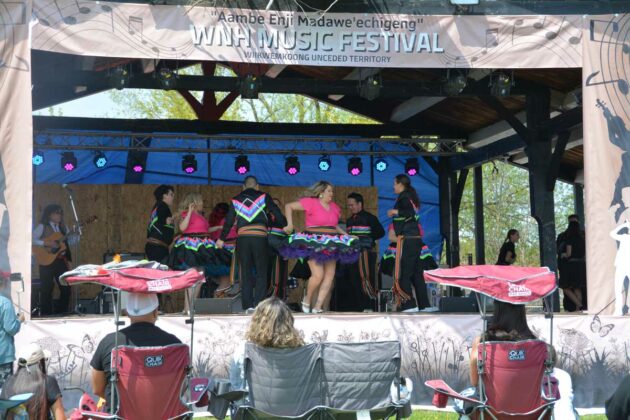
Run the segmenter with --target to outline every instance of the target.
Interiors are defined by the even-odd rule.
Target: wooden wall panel
[[[76,184],[71,186],[80,221],[95,215],[99,220],[84,227],[74,264],[101,264],[105,252],[143,252],[144,248],[149,212],[154,201],[153,194],[156,185],[128,185]],[[175,214],[179,202],[189,193],[201,193],[204,200],[204,211],[207,216],[218,202],[227,202],[242,189],[238,186],[181,185],[175,187],[175,200],[173,212]],[[73,220],[68,191],[57,184],[36,184],[33,189],[34,225],[38,222],[44,207],[51,203],[58,203],[64,208],[65,222],[71,227]],[[340,187],[335,187],[335,201],[343,209],[342,216],[347,217],[345,198],[350,192],[355,191],[364,195],[366,210],[377,213],[378,191],[373,187]],[[299,198],[305,188],[299,187],[268,187],[267,191],[284,205]],[[80,291],[81,297],[91,297],[97,293],[98,288],[83,286]],[[294,217],[295,229],[301,229],[304,224],[303,212],[298,212]],[[38,276],[36,265],[33,272],[34,279]]]

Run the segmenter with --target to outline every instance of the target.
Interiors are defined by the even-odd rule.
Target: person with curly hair
[[[288,306],[281,300],[274,296],[272,296],[260,302],[257,306],[253,315],[247,332],[245,336],[246,340],[260,347],[273,348],[296,348],[304,345],[304,341],[301,334],[294,326],[294,318]],[[243,367],[245,350],[245,342],[235,350],[234,356],[229,368],[229,374],[231,385],[233,389],[242,389],[244,386],[244,371]]]

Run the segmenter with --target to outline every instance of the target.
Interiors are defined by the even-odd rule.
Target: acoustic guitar
[[[58,245],[54,247],[38,246],[32,245],[32,253],[38,265],[46,266],[52,264],[59,255],[64,252],[67,248],[65,241],[71,232],[64,234],[60,232],[55,232],[41,240],[46,241],[55,241]],[[91,216],[79,225],[83,227],[98,220],[98,216]]]

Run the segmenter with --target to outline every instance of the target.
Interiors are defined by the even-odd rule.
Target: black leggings
[[[53,291],[55,282],[58,285],[60,292],[59,306],[55,309],[54,313],[64,313],[68,312],[71,293],[70,286],[63,286],[59,284],[59,276],[68,270],[65,261],[56,258],[55,261],[49,265],[45,266],[39,266],[41,285],[41,299],[40,306],[42,315],[49,315],[53,314]]]
[[[265,298],[267,290],[268,267],[270,255],[267,237],[255,236],[238,236],[236,243],[236,255],[239,267],[241,290],[242,305],[243,309],[254,308],[261,301]],[[253,271],[255,267],[255,276]]]
[[[426,285],[423,277],[423,273],[420,260],[421,249],[423,244],[421,239],[405,239],[404,242],[400,265],[400,274],[399,283],[401,288],[406,294],[412,298],[402,303],[400,310],[412,309],[417,306],[420,310],[430,306],[427,293]],[[415,289],[416,299],[413,299],[412,288]]]

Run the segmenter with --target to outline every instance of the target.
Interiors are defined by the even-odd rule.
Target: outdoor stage
[[[430,404],[432,394],[422,384],[426,379],[443,378],[456,390],[466,387],[468,382],[470,342],[482,329],[480,316],[472,314],[341,314],[331,313],[320,316],[296,314],[296,326],[303,334],[306,342],[347,342],[399,340],[402,346],[402,374],[413,379],[414,385],[413,404]],[[554,318],[553,336],[561,367],[572,374],[576,407],[601,407],[630,369],[630,324],[620,317],[583,315],[561,315]],[[52,353],[49,372],[56,376],[62,388],[78,386],[89,390],[90,361],[98,343],[106,334],[114,330],[113,318],[92,316],[28,321],[16,338],[16,348],[35,341]],[[193,365],[200,376],[226,378],[229,364],[235,349],[243,339],[250,317],[244,315],[196,316],[195,328]],[[190,343],[190,329],[183,316],[163,316],[157,321],[160,327],[177,335],[184,343]],[[529,324],[539,337],[549,342],[549,322],[542,314],[529,316]],[[76,405],[78,392],[64,392],[64,403],[68,408]]]

